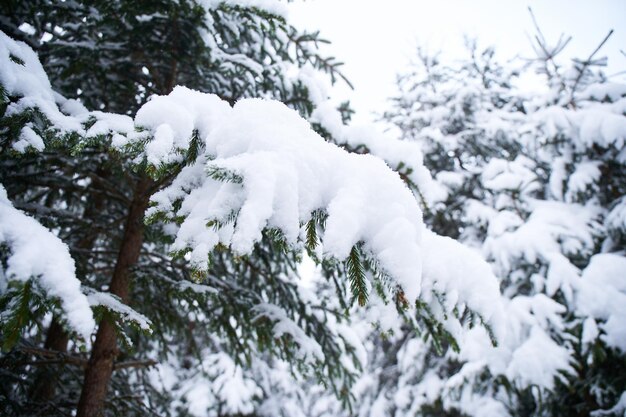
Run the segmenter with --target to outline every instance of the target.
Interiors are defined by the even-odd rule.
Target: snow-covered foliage
[[[80,289],[80,281],[76,278],[74,261],[71,256],[66,245],[57,237],[34,219],[15,209],[7,198],[5,189],[0,184],[0,244],[6,249],[8,253],[3,254],[3,262],[7,266],[0,269],[0,290],[5,294],[11,281],[25,282],[34,277],[37,283],[48,297],[58,298],[61,302],[61,307],[70,326],[79,333],[81,337],[87,339],[96,325],[87,299]],[[2,313],[2,322],[11,321],[10,308]]]
[[[342,77],[335,59],[319,55],[317,33],[301,33],[287,23],[284,3],[272,0],[166,0],[137,6],[135,2],[8,1],[1,6],[0,56],[0,341],[7,351],[1,358],[0,413],[39,415],[84,415],[259,416],[399,416],[457,414],[472,416],[610,414],[624,413],[626,330],[626,220],[625,87],[592,70],[593,56],[564,70],[542,44],[537,65],[548,78],[548,94],[527,96],[515,87],[515,77],[528,66],[496,63],[493,51],[470,46],[471,58],[457,67],[445,67],[436,58],[420,55],[421,69],[400,79],[401,92],[385,119],[400,129],[402,141],[375,127],[349,124],[349,108],[331,101],[331,83]],[[298,269],[303,259],[316,265],[313,279],[302,280]],[[109,384],[109,395],[89,404]]]
[[[515,77],[523,66],[499,66],[489,48],[480,54],[474,45],[470,45],[471,59],[457,67],[446,67],[435,58],[421,54],[418,70],[399,79],[400,93],[385,119],[400,128],[406,140],[421,144],[425,161],[439,185],[439,193],[426,212],[425,220],[436,231],[456,237],[481,251],[499,278],[505,299],[501,313],[506,331],[493,348],[484,328],[476,327],[459,339],[460,353],[450,352],[439,358],[430,346],[413,337],[405,330],[384,342],[371,337],[369,372],[356,385],[365,399],[358,415],[431,415],[439,410],[477,416],[530,415],[569,415],[573,413],[616,413],[623,393],[624,330],[624,279],[626,272],[622,215],[626,165],[623,145],[626,128],[623,108],[624,86],[609,82],[593,71],[590,63],[550,73],[550,92],[545,96],[527,95],[515,88]]]
[[[1,236],[11,250],[3,256],[2,281],[17,290],[2,293],[2,311],[18,318],[8,324],[14,334],[31,327],[33,340],[42,339],[33,322],[65,323],[59,347],[49,348],[53,335],[48,333],[45,352],[28,350],[15,339],[2,341],[17,355],[47,355],[85,365],[86,374],[77,414],[84,415],[95,363],[114,352],[103,364],[113,376],[113,392],[130,391],[150,373],[125,370],[152,365],[155,357],[161,373],[182,375],[176,382],[142,384],[147,401],[159,401],[158,409],[174,414],[183,408],[198,416],[211,409],[216,415],[257,412],[276,416],[276,408],[292,415],[303,412],[292,396],[306,396],[294,383],[316,375],[347,405],[354,376],[365,364],[361,342],[346,324],[345,311],[356,301],[362,306],[372,297],[372,321],[385,330],[408,323],[440,343],[455,343],[470,319],[485,326],[490,338],[502,334],[501,309],[497,280],[478,253],[425,229],[420,208],[433,185],[417,146],[370,133],[370,127],[349,128],[342,111],[329,108],[328,98],[314,82],[320,69],[337,76],[331,60],[324,60],[306,46],[316,36],[300,36],[283,22],[274,2],[191,2],[191,23],[197,23],[203,50],[213,61],[213,71],[204,78],[147,62],[140,72],[152,81],[116,85],[117,95],[107,99],[108,72],[116,55],[118,33],[99,32],[113,48],[92,48],[90,26],[103,24],[93,12],[78,25],[68,22],[63,30],[28,21],[29,32],[41,30],[50,37],[42,54],[46,70],[30,47],[2,33],[0,79],[2,90],[2,182],[8,192]],[[77,48],[93,49],[98,71],[74,80],[58,67],[69,36]],[[298,282],[296,266],[305,252],[321,266],[333,288],[307,295]],[[66,330],[77,330],[92,348],[91,360],[63,353],[69,346]],[[142,349],[148,361],[114,361],[120,354],[113,334],[119,334],[126,355],[131,348]],[[168,16],[142,15],[132,18],[136,26],[163,19]],[[44,287],[39,299],[29,294],[31,279]],[[29,269],[16,271],[16,259],[29,254]],[[20,235],[13,227],[19,222],[38,232]],[[54,249],[42,256],[29,249],[49,244]],[[94,339],[90,335],[93,325],[90,304],[100,325]],[[51,18],[68,17],[44,1]],[[60,257],[62,269],[51,271],[49,257]],[[258,38],[269,26],[275,32],[270,41]],[[74,2],[64,11],[82,11],[84,6]],[[291,108],[271,98],[298,103]],[[34,385],[47,383],[36,373]],[[175,83],[191,82],[191,87],[175,87]],[[33,304],[33,318],[23,314]],[[211,403],[199,401],[209,391]],[[56,89],[79,100],[65,99]],[[313,127],[302,116],[312,116]]]
[[[296,112],[277,102],[255,99],[241,100],[232,108],[220,98],[178,86],[170,95],[154,97],[138,110],[135,120],[136,128],[128,129],[128,123],[119,123],[115,136],[127,135],[127,139],[117,139],[114,146],[120,149],[148,139],[145,149],[134,160],[161,166],[183,161],[195,137],[201,138],[198,146],[205,151],[174,179],[172,185],[155,194],[149,215],[163,213],[172,221],[183,216],[172,250],[183,251],[189,247],[191,264],[202,271],[208,268],[208,256],[218,244],[229,247],[240,255],[250,254],[266,228],[277,230],[291,247],[303,247],[307,233],[319,225],[310,226],[314,213],[325,213],[320,238],[322,256],[344,261],[358,244],[380,266],[381,272],[395,280],[410,301],[419,298],[423,286],[450,296],[445,308],[449,314],[458,304],[469,307],[486,320],[491,318],[494,308],[476,295],[498,301],[498,292],[494,278],[475,256],[463,254],[462,246],[429,234],[428,255],[423,262],[421,211],[416,200],[398,176],[379,159],[370,155],[352,154],[322,139]],[[39,95],[52,96],[40,64],[36,72],[42,77]],[[440,265],[443,253],[456,259],[459,265],[447,264],[445,271]],[[44,115],[60,113],[55,104],[45,101]],[[17,102],[29,102],[28,108],[42,109],[41,102],[27,98]],[[9,115],[25,110],[12,102],[8,108]],[[19,96],[22,90],[16,87],[7,90],[11,96]],[[427,283],[422,283],[422,265],[426,261],[426,271]],[[88,130],[76,130],[88,136],[101,119]],[[468,278],[461,280],[459,275],[475,270]],[[16,43],[5,36],[6,43],[15,47]],[[435,299],[427,293],[426,300]],[[175,203],[181,208],[173,211]]]
[[[207,255],[218,245],[229,247],[241,256],[250,253],[254,244],[261,240],[263,230],[267,228],[279,231],[289,245],[300,248],[306,244],[307,236],[319,226],[313,217],[317,213],[324,213],[323,226],[318,235],[321,246],[318,250],[322,257],[345,260],[359,243],[365,255],[374,259],[384,273],[396,281],[409,301],[415,300],[426,286],[429,291],[422,297],[428,301],[437,301],[430,294],[432,289],[448,295],[447,314],[460,303],[479,313],[487,321],[497,307],[498,289],[494,278],[478,258],[464,253],[461,246],[430,234],[426,244],[422,244],[424,231],[418,204],[401,180],[381,160],[370,155],[351,154],[325,141],[294,111],[279,103],[259,100],[241,100],[232,109],[215,97],[201,97],[202,107],[192,98],[196,93],[176,88],[170,96],[153,99],[138,111],[137,123],[149,127],[155,139],[146,146],[147,160],[160,162],[157,157],[183,148],[172,144],[190,137],[195,129],[201,138],[205,156],[183,170],[173,183],[153,197],[155,204],[148,213],[170,212],[171,220],[183,217],[173,246],[174,250],[190,250],[190,261],[196,268],[207,269]],[[455,258],[459,265],[446,264],[447,270],[442,269],[442,254]],[[207,117],[188,118],[200,106]],[[189,106],[190,110],[170,111],[177,106]],[[495,305],[484,303],[480,296],[494,301]],[[162,140],[166,147],[151,145]],[[176,203],[180,209],[171,212]],[[161,135],[170,135],[167,141]]]
[[[202,125],[217,115],[212,108],[181,108],[171,101],[166,113],[190,122],[195,130],[174,138],[172,130],[151,135],[149,118],[157,116],[158,97],[148,103],[149,95],[160,94],[166,97],[177,83],[190,87],[181,90],[183,102],[215,101],[230,112],[233,103],[247,96],[286,101],[306,117],[314,108],[304,79],[313,74],[341,78],[333,59],[318,54],[318,35],[298,32],[284,21],[283,8],[277,1],[196,2],[197,1],[157,2],[138,8],[135,2],[97,3],[37,1],[28,3],[10,1],[0,5],[2,28],[13,36],[2,35],[0,180],[6,187],[8,216],[2,218],[2,347],[14,348],[3,357],[2,397],[12,399],[0,413],[20,412],[47,415],[74,413],[80,391],[88,388],[74,364],[90,367],[67,330],[84,330],[65,307],[84,303],[83,326],[91,318],[90,303],[101,330],[111,322],[123,345],[107,347],[116,357],[105,414],[206,415],[206,408],[195,396],[191,405],[183,384],[182,390],[147,383],[148,367],[154,360],[181,377],[181,380],[209,388],[212,412],[247,412],[262,406],[268,416],[283,408],[296,414],[298,402],[286,402],[271,394],[279,386],[291,391],[303,379],[315,375],[343,397],[358,367],[352,363],[353,340],[330,328],[329,320],[343,321],[341,306],[329,307],[336,293],[304,298],[296,285],[297,251],[287,250],[265,232],[246,258],[215,250],[210,270],[192,270],[185,258],[171,257],[176,224],[157,221],[143,227],[137,259],[124,266],[127,232],[139,219],[129,219],[140,201],[170,183],[187,164],[202,167],[207,162]],[[56,239],[67,243],[66,257],[77,265],[58,287],[40,294],[39,287],[68,270],[61,268],[53,276],[16,276],[6,262],[24,251],[5,231],[22,224],[25,211],[52,232],[39,242],[25,242],[32,249]],[[220,367],[183,380],[186,368],[200,364],[218,364]],[[37,274],[47,257],[29,250]],[[113,282],[112,277],[131,273],[132,286]],[[102,344],[98,332],[84,347],[95,349]],[[260,306],[276,306],[282,315],[269,315]],[[44,67],[30,48],[10,38],[23,40],[36,49]],[[299,355],[315,340],[314,355]],[[60,256],[53,243],[45,255]],[[239,395],[239,381],[251,389]],[[142,400],[127,402],[141,392]],[[55,90],[79,100],[67,100]],[[75,288],[77,295],[59,290]],[[30,349],[31,346],[44,346],[45,350]]]

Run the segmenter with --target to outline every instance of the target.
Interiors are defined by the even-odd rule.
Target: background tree
[[[620,236],[621,191],[625,183],[619,173],[624,171],[621,155],[625,131],[623,107],[624,85],[609,82],[595,67],[603,62],[595,58],[597,50],[584,60],[574,61],[572,67],[558,65],[556,56],[569,41],[562,37],[555,46],[550,46],[539,32],[536,45],[538,57],[530,67],[546,75],[546,95],[528,95],[514,86],[514,75],[527,70],[528,65],[498,64],[491,49],[479,51],[472,42],[469,46],[470,58],[457,66],[442,65],[439,58],[420,53],[416,71],[399,78],[400,93],[384,118],[400,128],[404,138],[422,143],[425,162],[442,188],[432,201],[424,219],[439,233],[450,235],[480,249],[501,279],[501,290],[510,301],[505,303],[508,332],[496,349],[486,348],[484,330],[474,329],[460,344],[460,355],[451,351],[440,357],[426,344],[404,332],[393,337],[390,342],[378,342],[369,354],[378,359],[369,369],[381,377],[366,379],[367,399],[361,415],[562,415],[616,415],[623,411],[624,381],[619,375],[624,364],[623,326],[614,325],[623,312],[619,304],[624,297],[619,270],[624,271],[624,247]]]

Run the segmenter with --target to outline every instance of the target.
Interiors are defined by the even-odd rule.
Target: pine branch
[[[317,246],[319,242],[317,234],[316,226],[316,222],[314,218],[311,218],[306,224],[306,247],[309,251],[313,251]]]
[[[348,279],[350,279],[350,283],[353,299],[357,300],[359,305],[363,306],[367,303],[368,297],[368,290],[366,282],[365,270],[361,258],[361,254],[358,245],[354,245],[347,260]]]

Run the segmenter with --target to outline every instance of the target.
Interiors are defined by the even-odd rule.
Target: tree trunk
[[[113,370],[115,360],[119,353],[114,322],[114,318],[109,315],[105,314],[99,326],[85,373],[84,382],[77,410],[77,417],[95,417],[103,414],[104,403],[108,386]],[[140,178],[136,185],[126,221],[124,233],[117,260],[110,284],[110,292],[121,298],[122,302],[127,304],[129,300],[130,280],[130,270],[138,261],[143,241],[143,217],[149,201],[149,189],[152,182],[147,178]]]
[[[30,391],[30,398],[32,403],[44,403],[53,400],[56,392],[56,387],[58,383],[58,367],[51,368],[44,366],[37,369],[35,379]],[[53,317],[47,332],[44,348],[48,350],[60,352],[66,352],[69,340],[69,335],[65,330],[56,317]],[[86,220],[92,218],[100,212],[103,208],[105,200],[102,194],[97,193],[89,198],[88,203],[83,215]],[[95,242],[98,236],[98,232],[90,230],[85,236],[76,243],[75,248],[83,250],[92,250]],[[77,262],[77,276],[83,276],[86,274],[86,264],[88,260],[81,262]],[[75,260],[84,255],[80,252],[73,251],[72,256]],[[106,171],[102,168],[97,168],[96,173],[102,176],[106,175]]]

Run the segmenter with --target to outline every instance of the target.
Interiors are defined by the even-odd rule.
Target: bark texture
[[[114,369],[115,361],[119,353],[116,331],[113,317],[105,315],[100,323],[85,374],[83,386],[77,410],[77,417],[95,417],[103,415],[106,392]],[[137,182],[134,192],[134,196],[130,206],[125,225],[124,233],[115,267],[110,284],[110,292],[118,296],[126,305],[129,301],[131,273],[131,269],[138,262],[143,242],[143,218],[149,202],[149,191],[151,180],[144,178]]]

